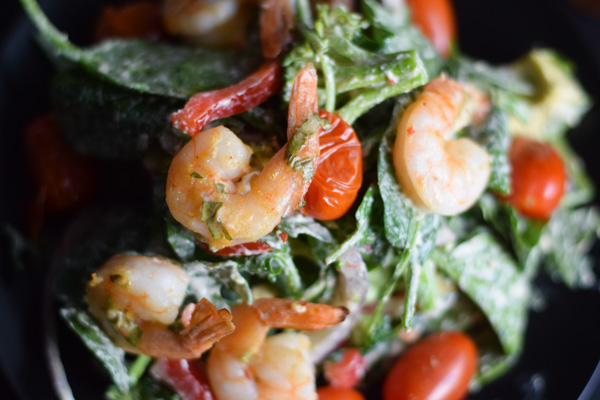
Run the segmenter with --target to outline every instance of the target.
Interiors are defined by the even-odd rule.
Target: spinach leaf
[[[180,396],[174,393],[172,389],[167,385],[158,381],[150,376],[146,375],[135,385],[131,387],[126,391],[122,391],[115,387],[109,388],[105,395],[106,399],[111,400],[181,400]]]
[[[264,277],[273,283],[277,283],[279,287],[283,290],[285,294],[292,297],[296,297],[300,296],[303,288],[302,280],[290,251],[289,243],[285,245],[281,250],[274,250],[259,255],[247,257],[237,260],[240,262],[242,271]]]
[[[125,361],[125,351],[115,345],[98,324],[89,314],[82,310],[71,306],[61,308],[60,313],[69,326],[80,338],[86,346],[98,359],[106,369],[110,375],[113,382],[120,391],[127,391],[130,387],[130,382],[127,367]]]
[[[57,120],[68,141],[77,151],[94,157],[128,159],[141,157],[153,141],[156,141],[171,130],[170,114],[182,106],[181,101],[136,92],[109,83],[77,69],[61,71],[53,81],[52,100]]]
[[[584,207],[576,210],[559,209],[554,212],[546,228],[541,241],[543,251],[547,254],[545,266],[552,277],[561,281],[572,289],[591,287],[596,281],[593,269],[594,264],[588,254],[594,242],[598,237],[600,230],[600,215],[596,207]]]
[[[190,287],[191,291],[195,294],[198,299],[206,298],[218,307],[227,307],[230,305],[224,299],[221,292],[222,285],[239,296],[245,302],[252,303],[252,293],[249,285],[247,281],[241,274],[239,269],[240,265],[235,261],[229,260],[218,263],[211,263],[198,261],[184,264],[184,268],[191,278]]]
[[[193,260],[196,248],[195,237],[192,232],[183,227],[182,225],[174,221],[167,220],[166,224],[167,230],[167,239],[172,249],[179,258],[180,260],[187,261]]]
[[[559,154],[564,163],[568,179],[567,188],[561,200],[560,207],[567,208],[575,208],[589,203],[593,200],[595,192],[594,184],[592,180],[586,172],[584,162],[571,147],[566,138],[560,137],[550,143]]]
[[[314,219],[299,212],[294,212],[283,218],[277,228],[279,230],[286,233],[291,237],[296,238],[302,235],[310,236],[323,242],[330,243],[334,241],[334,239],[328,229]]]
[[[528,276],[532,276],[536,273],[541,260],[542,253],[541,249],[538,245],[542,236],[545,225],[545,221],[532,220],[522,216],[511,206],[499,200],[493,195],[489,193],[484,193],[479,199],[478,204],[484,219],[504,238],[514,251],[520,266]]]
[[[396,134],[396,123],[401,114],[410,101],[410,97],[406,96],[399,101],[399,108],[395,113],[396,117],[391,123],[380,144],[378,168],[378,182],[385,209],[384,216],[385,233],[388,241],[395,247],[399,249],[406,249],[411,239],[410,234],[416,225],[420,225],[418,232],[417,246],[410,249],[415,260],[422,263],[427,259],[435,244],[437,233],[441,224],[441,218],[435,214],[424,214],[414,206],[409,198],[404,195],[396,179],[392,158],[392,149]]]
[[[485,123],[481,126],[468,129],[468,134],[485,148],[490,157],[490,177],[488,183],[488,188],[496,191],[507,196],[510,190],[510,174],[511,170],[508,158],[508,152],[511,141],[506,114],[494,106]]]
[[[460,289],[470,297],[472,301],[476,303],[486,316],[497,334],[505,354],[514,354],[519,352],[522,346],[525,327],[527,319],[527,307],[530,294],[529,282],[526,276],[519,271],[513,259],[495,239],[493,235],[486,231],[482,231],[471,238],[450,249],[436,248],[432,254],[432,258],[441,270],[454,280]]]
[[[140,92],[186,100],[197,92],[216,89],[231,85],[248,75],[258,64],[259,58],[255,49],[221,51],[170,45],[139,40],[116,39],[106,41],[86,49],[79,48],[71,43],[65,35],[57,30],[46,17],[35,0],[21,0],[23,6],[38,29],[47,48],[52,50],[56,56],[80,65],[87,70],[115,84]]]

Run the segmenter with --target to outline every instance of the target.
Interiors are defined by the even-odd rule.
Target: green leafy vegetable
[[[183,105],[180,101],[136,92],[106,82],[78,69],[70,69],[59,73],[52,83],[52,99],[56,117],[62,131],[69,142],[77,151],[94,157],[105,158],[131,159],[140,158],[153,142],[170,133],[172,129],[169,115]]]
[[[248,303],[252,303],[252,294],[248,282],[241,274],[239,269],[240,265],[236,262],[232,260],[222,262],[216,263],[203,262],[199,261],[184,264],[184,268],[191,278],[190,289],[195,295],[197,299],[206,298],[218,307],[228,307],[229,303],[224,299],[220,288],[224,286],[237,295],[244,301]]]
[[[490,113],[486,121],[482,126],[469,129],[469,135],[472,137],[485,148],[490,157],[490,176],[487,187],[505,195],[509,193],[510,189],[510,165],[508,159],[508,152],[511,141],[510,134],[508,130],[508,122],[505,113],[495,107]]]
[[[130,381],[125,360],[125,354],[124,350],[116,346],[112,341],[94,320],[86,312],[71,306],[60,309],[61,315],[65,320],[69,326],[81,339],[86,346],[98,359],[106,369],[118,389],[122,391],[127,391],[130,386]]]
[[[459,288],[471,298],[485,314],[498,336],[505,354],[514,354],[519,352],[522,346],[527,316],[527,309],[530,292],[529,282],[526,276],[519,271],[512,257],[502,247],[489,232],[484,231],[450,249],[436,248],[432,255],[434,261],[449,277],[455,281]]]
[[[80,65],[89,71],[115,84],[140,92],[186,100],[198,92],[216,89],[231,85],[251,73],[260,59],[255,50],[233,50],[225,51],[177,46],[138,40],[109,40],[87,49],[79,48],[71,43],[66,36],[55,28],[43,13],[35,0],[20,0],[39,31],[45,44],[59,57],[69,60]]]
[[[547,254],[545,266],[551,275],[573,289],[590,287],[597,281],[593,271],[593,263],[588,253],[595,240],[597,240],[600,230],[600,215],[596,207],[585,207],[575,210],[559,209],[553,214],[541,239],[543,251]]]

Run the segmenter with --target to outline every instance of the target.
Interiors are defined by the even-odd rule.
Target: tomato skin
[[[444,58],[448,58],[451,53],[453,44],[456,38],[456,22],[454,10],[450,0],[406,0],[411,12],[411,17],[413,22],[432,43],[434,47]]]
[[[366,369],[366,364],[364,359],[360,352],[357,348],[349,348],[344,350],[341,358],[337,362],[326,361],[324,365],[324,374],[326,379],[332,387],[350,388],[356,385],[364,376]]]
[[[96,166],[92,161],[74,152],[62,136],[52,115],[48,114],[35,119],[26,129],[26,151],[30,169],[38,188],[38,204],[46,211],[56,213],[70,210],[85,204],[93,198],[96,188]]]
[[[548,219],[561,200],[564,190],[566,175],[562,160],[553,148],[548,144],[522,137],[514,137],[509,153],[509,158],[512,169],[511,176],[511,192],[507,197],[500,197],[509,203],[522,214],[533,219]]]
[[[216,251],[211,251],[207,244],[198,241],[198,245],[211,254],[220,256],[225,257],[231,257],[255,255],[262,254],[273,249],[265,243],[258,241],[252,242],[244,243],[232,246],[225,247]],[[278,234],[284,243],[288,240],[288,236],[285,232]]]
[[[165,35],[162,25],[160,3],[151,1],[138,1],[133,3],[120,6],[108,6],[104,7],[97,23],[94,35],[95,41],[99,42],[105,39],[114,38],[139,38],[158,39],[164,37]]]
[[[215,400],[211,391],[205,371],[205,366],[201,360],[174,360],[163,358],[158,358],[151,367],[151,371],[152,375],[166,383],[173,388],[182,400]]]
[[[324,386],[317,389],[318,399],[321,400],[365,400],[365,397],[361,393],[354,389],[350,388],[344,388],[328,386]]]
[[[262,103],[275,94],[281,87],[281,63],[279,59],[267,60],[256,72],[234,85],[218,90],[198,93],[190,98],[184,108],[171,115],[171,121],[175,127],[190,135],[194,136],[213,120],[235,115],[251,109]]]
[[[426,337],[410,348],[398,359],[386,377],[383,388],[383,400],[458,400],[464,397],[467,392],[469,382],[476,370],[478,354],[474,342],[465,334],[458,332],[439,332]]]
[[[319,114],[321,118],[328,119],[331,124],[329,129],[320,131],[320,155],[312,182],[304,198],[306,203],[300,211],[319,220],[331,220],[339,218],[347,212],[354,202],[362,184],[362,150],[360,142],[352,127],[336,114],[321,110]]]

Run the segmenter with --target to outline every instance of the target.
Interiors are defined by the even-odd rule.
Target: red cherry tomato
[[[244,243],[232,246],[225,247],[216,251],[216,252],[211,251],[207,244],[201,242],[197,242],[199,246],[209,253],[220,256],[227,257],[233,257],[255,255],[262,254],[272,250],[272,248],[263,242],[258,241],[252,242]],[[284,243],[288,240],[288,236],[285,232],[278,234]]]
[[[146,1],[140,1],[121,6],[107,6],[103,9],[97,24],[94,37],[97,42],[109,38],[144,38],[157,39],[166,36],[162,27],[160,5],[158,2]]]
[[[321,400],[365,400],[365,397],[361,393],[354,389],[350,388],[344,388],[328,386],[324,386],[317,389],[318,399]]]
[[[152,375],[166,383],[173,388],[178,395],[184,400],[215,400],[210,388],[206,375],[204,365],[201,360],[172,360],[164,358],[158,358],[154,363],[151,369]]]
[[[254,73],[237,84],[218,90],[198,93],[189,99],[184,108],[171,115],[171,120],[175,127],[192,136],[197,135],[211,120],[232,116],[254,108],[265,101],[277,92],[281,86],[281,62],[276,59],[267,61]]]
[[[535,219],[547,219],[558,205],[563,195],[566,176],[564,166],[560,157],[550,145],[523,137],[514,137],[509,153],[509,158],[512,169],[511,178],[511,194],[503,198],[523,215]]]
[[[318,161],[317,168],[310,186],[304,198],[306,204],[301,210],[304,214],[309,215],[319,220],[331,220],[339,218],[347,212],[355,200],[362,183],[362,153],[360,141],[351,126],[341,119],[338,115],[321,110],[320,117],[328,119],[331,124],[330,129],[322,130],[320,136],[320,156]]]
[[[356,385],[364,376],[366,369],[366,364],[364,359],[359,350],[355,348],[349,348],[344,350],[341,358],[337,362],[327,361],[324,365],[324,374],[327,381],[334,387],[350,388]]]
[[[450,0],[408,0],[408,5],[411,11],[412,21],[432,43],[436,50],[446,59],[450,54],[456,37],[456,26],[454,10]]]
[[[386,377],[383,388],[383,400],[460,400],[467,392],[468,384],[476,369],[478,353],[474,343],[467,335],[457,332],[439,332],[428,336],[406,351],[396,362]]]
[[[60,212],[70,210],[86,203],[93,197],[96,187],[96,172],[94,163],[73,151],[62,136],[59,131],[53,116],[48,114],[34,120],[26,129],[26,150],[30,169],[38,187],[38,200],[45,210],[52,212]]]

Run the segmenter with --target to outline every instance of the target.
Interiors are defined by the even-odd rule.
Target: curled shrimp
[[[119,254],[111,258],[95,273],[87,284],[85,299],[89,306],[89,311],[101,324],[104,329],[118,346],[129,352],[174,359],[186,359],[197,358],[223,336],[230,334],[234,328],[231,322],[231,314],[225,309],[217,310],[213,304],[204,298],[196,304],[186,327],[178,333],[168,328],[177,318],[190,278],[182,268],[161,257],[147,257],[139,255]]]
[[[425,211],[445,215],[455,215],[468,209],[479,197],[486,187],[490,172],[490,158],[486,151],[472,140],[465,138],[451,139],[453,133],[465,126],[473,120],[483,119],[489,107],[489,101],[473,87],[442,76],[428,83],[415,102],[407,108],[397,126],[397,135],[393,151],[393,158],[396,176],[404,192],[416,206]]]
[[[270,327],[309,330],[321,329],[342,322],[347,314],[346,308],[290,300],[289,299],[258,299],[253,305],[241,304],[232,309],[233,318],[236,328],[235,332],[219,341],[210,352],[207,362],[207,374],[217,400],[252,399],[268,400],[272,399],[313,400],[317,398],[316,391],[314,366],[310,358],[310,340],[306,335],[298,333],[282,333],[265,338]]]
[[[218,47],[243,44],[245,39],[248,20],[251,13],[248,7],[253,3],[258,3],[260,7],[260,34],[263,54],[265,58],[275,58],[280,55],[290,38],[290,31],[293,26],[294,16],[290,0],[164,0],[163,17],[165,27],[169,33],[183,36],[198,44]]]
[[[250,14],[245,1],[235,0],[164,0],[163,5],[163,20],[166,30],[173,35],[180,35],[195,43],[202,45],[218,47],[237,45],[244,43],[247,24]]]
[[[255,241],[272,231],[282,218],[297,207],[309,187],[319,154],[319,135],[320,123],[318,119],[317,78],[315,68],[309,63],[296,77],[292,91],[288,115],[287,144],[274,155],[261,171],[250,167],[252,150],[227,128],[221,126],[201,132],[192,138],[173,159],[168,173],[166,191],[166,202],[174,218],[214,249]]]

